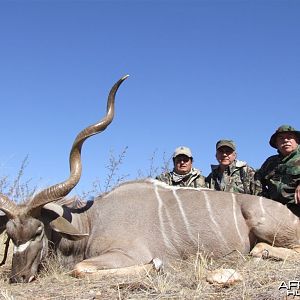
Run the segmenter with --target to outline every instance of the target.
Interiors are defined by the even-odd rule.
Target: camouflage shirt
[[[233,192],[249,194],[256,194],[258,189],[260,192],[260,182],[254,180],[255,171],[252,167],[248,166],[246,162],[235,160],[232,164],[227,167],[223,173],[220,170],[220,165],[211,165],[212,171],[206,179],[206,183],[207,187],[215,190]]]
[[[263,164],[256,174],[256,178],[262,183],[262,191],[259,195],[275,200],[284,204],[290,204],[294,203],[294,196],[296,187],[300,184],[300,145],[298,148],[289,155],[284,157],[280,154],[269,157]]]
[[[166,183],[173,186],[190,187],[196,188],[205,187],[205,177],[201,175],[201,173],[198,169],[194,168],[192,168],[191,172],[185,175],[181,175],[177,174],[173,169],[173,171],[164,173],[155,178]]]

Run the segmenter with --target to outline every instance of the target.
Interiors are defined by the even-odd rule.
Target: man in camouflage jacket
[[[201,172],[197,169],[192,167],[193,159],[191,151],[188,147],[182,146],[176,148],[173,155],[173,159],[174,167],[173,171],[163,173],[155,178],[166,183],[173,186],[190,187],[196,188],[205,187],[205,177],[201,175]]]
[[[277,201],[288,206],[293,212],[300,216],[300,149],[299,145],[300,137],[300,132],[296,130],[291,126],[287,125],[281,125],[271,137],[269,143],[273,148],[277,149],[278,154],[270,157],[266,160],[256,174],[256,178],[262,183],[262,191],[260,195]]]
[[[245,162],[236,159],[237,156],[235,143],[231,140],[221,140],[216,143],[216,158],[220,165],[211,165],[212,171],[206,179],[206,184],[209,188],[220,191],[235,192],[240,193],[251,194],[255,194],[257,190],[260,190],[260,183],[254,180],[255,170],[251,167]]]

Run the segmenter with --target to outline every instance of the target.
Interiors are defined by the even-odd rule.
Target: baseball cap
[[[190,158],[192,158],[192,153],[190,149],[190,148],[183,146],[179,146],[181,147],[176,148],[173,154],[173,158],[174,158],[179,155],[185,155],[189,157]]]
[[[219,140],[216,144],[216,150],[217,150],[222,147],[225,146],[226,146],[230,148],[235,151],[236,149],[236,147],[234,141],[230,140]]]

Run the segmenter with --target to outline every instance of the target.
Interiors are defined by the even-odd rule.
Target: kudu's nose
[[[15,275],[9,278],[9,282],[10,284],[15,283],[28,283],[34,280],[35,278],[35,277],[31,275],[32,276],[28,276],[24,274],[22,275]]]

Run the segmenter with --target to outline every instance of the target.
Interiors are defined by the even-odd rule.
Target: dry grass
[[[10,267],[10,256],[5,266],[0,267],[0,299],[108,299],[215,299],[287,299],[285,291],[279,291],[278,286],[283,281],[300,280],[300,263],[296,261],[285,261],[257,260],[247,256],[243,256],[236,253],[224,258],[214,261],[199,254],[184,261],[173,262],[172,266],[160,274],[154,273],[131,277],[96,279],[79,279],[69,276],[68,271],[61,266],[55,258],[49,258],[36,281],[29,284],[9,284],[7,280]],[[205,281],[206,272],[217,268],[234,268],[242,274],[244,281],[231,286],[212,285]],[[0,254],[2,257],[4,246],[0,236],[1,248]]]

